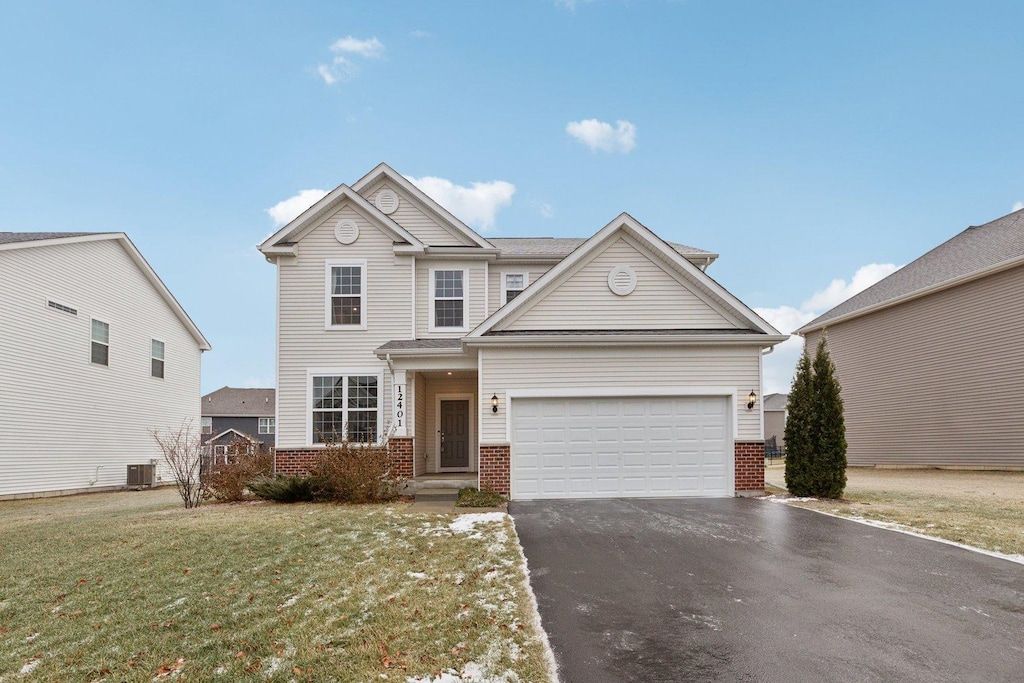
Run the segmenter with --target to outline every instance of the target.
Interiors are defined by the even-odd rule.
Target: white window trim
[[[325,260],[325,330],[366,330],[368,314],[367,303],[367,260]],[[361,323],[357,325],[349,324],[332,324],[332,267],[361,267],[361,292],[360,296],[361,318]]]
[[[201,421],[200,430],[201,434],[212,434],[212,416],[202,416]],[[209,428],[207,429],[206,421],[209,420]]]
[[[353,375],[362,376],[375,376],[378,381],[378,397],[377,418],[378,432],[376,444],[381,444],[385,432],[384,417],[385,391],[383,370],[378,367],[371,368],[321,368],[307,369],[306,406],[305,414],[306,426],[306,442],[310,447],[321,448],[327,445],[322,442],[314,441],[313,426],[313,376],[343,376],[348,377]]]
[[[110,324],[104,321],[94,318],[90,318],[90,344],[89,346],[90,364],[102,367],[109,367],[110,363]],[[92,345],[93,343],[105,345],[107,349],[107,363],[104,364],[98,363],[92,360]],[[107,326],[107,341],[103,342],[96,340],[93,335],[93,322],[99,322]]]
[[[150,377],[153,379],[165,379],[166,375],[166,343],[159,339],[151,338],[151,354]],[[157,376],[153,374],[152,363],[155,360],[159,360],[163,363],[161,376]],[[153,342],[158,342],[162,344],[163,348],[163,356],[158,358],[153,354]]]
[[[439,265],[429,269],[428,283],[429,291],[428,332],[465,332],[469,330],[468,324],[469,314],[469,270],[461,266],[451,266]],[[436,299],[435,274],[439,271],[461,271],[463,282],[463,325],[456,327],[441,327],[435,325],[435,303]]]
[[[523,279],[523,290],[529,286],[529,273],[525,271],[510,270],[501,272],[501,296],[499,304],[499,308],[507,303],[507,276],[512,275],[520,275]]]
[[[258,417],[258,434],[269,435],[275,434],[276,430],[276,420],[272,417]],[[273,422],[274,430],[271,429],[271,422]]]

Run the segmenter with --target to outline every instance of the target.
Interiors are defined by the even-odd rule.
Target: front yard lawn
[[[914,531],[1004,554],[1024,556],[1024,472],[959,471],[926,469],[895,469],[849,468],[847,472],[848,482],[843,501],[800,501],[793,504],[839,515],[897,524]],[[778,466],[766,468],[766,480],[782,482],[784,470]]]
[[[0,679],[108,681],[199,680],[233,680],[252,676],[268,680],[431,680],[447,669],[480,680],[549,681],[547,652],[525,581],[522,556],[510,519],[504,515],[407,515],[402,504],[365,506],[244,504],[207,506],[186,512],[172,489],[0,503]]]

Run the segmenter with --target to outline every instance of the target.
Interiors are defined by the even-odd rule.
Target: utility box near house
[[[154,485],[155,473],[155,464],[140,464],[136,465],[127,465],[127,486],[146,486],[151,487]]]

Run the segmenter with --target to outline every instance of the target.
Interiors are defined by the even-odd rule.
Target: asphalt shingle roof
[[[835,307],[802,327],[800,331],[814,329],[831,320],[961,278],[1014,259],[1024,257],[1024,208],[980,226],[972,226],[867,289]]]
[[[71,237],[103,233],[77,232],[0,232],[0,244],[5,244]]]
[[[524,237],[522,238],[491,238],[487,240],[501,251],[502,256],[566,256],[587,240],[583,238],[558,238]],[[713,254],[712,252],[682,244],[668,243],[681,255]]]
[[[258,388],[239,388],[223,387],[202,397],[201,415],[206,416],[235,417],[270,417],[275,415],[276,389]]]
[[[391,340],[377,349],[379,351],[385,351],[415,349],[461,349],[462,345],[461,339],[457,338],[444,338],[440,339]]]
[[[786,408],[788,400],[788,394],[782,393],[775,393],[764,396],[763,411],[784,411]]]

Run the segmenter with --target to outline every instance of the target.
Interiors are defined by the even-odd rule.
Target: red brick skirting
[[[745,492],[764,492],[764,442],[742,442],[736,441],[734,447],[735,479],[735,490],[737,494]]]
[[[279,449],[275,451],[274,466],[274,473],[287,476],[308,475],[318,456],[322,451],[318,449]],[[413,478],[413,437],[391,437],[388,443],[392,458],[393,473],[400,478]]]
[[[495,444],[491,445],[479,445],[479,476],[481,489],[490,489],[499,494],[508,495],[510,491],[510,446],[506,444]]]

